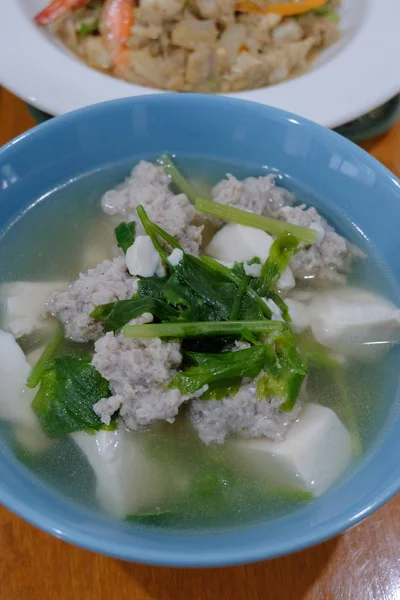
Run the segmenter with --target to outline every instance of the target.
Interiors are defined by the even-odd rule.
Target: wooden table
[[[294,555],[266,562],[240,567],[201,570],[157,568],[128,563],[96,555],[61,542],[27,524],[5,509],[0,508],[0,600],[253,600],[400,600],[400,497],[397,497],[360,525],[330,541]],[[22,102],[0,88],[0,145],[31,127],[34,123]],[[396,174],[400,176],[400,121],[387,135],[368,143],[366,148]]]

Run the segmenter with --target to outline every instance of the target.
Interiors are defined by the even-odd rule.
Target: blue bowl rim
[[[168,543],[161,549],[144,550],[132,540],[132,544],[122,552],[118,543],[102,539],[94,534],[81,533],[73,526],[68,526],[61,530],[59,522],[32,506],[27,505],[10,491],[0,487],[0,503],[29,523],[58,538],[79,547],[116,558],[145,564],[175,567],[212,567],[244,564],[274,558],[299,551],[330,539],[356,524],[374,512],[400,491],[400,475],[387,487],[377,495],[372,503],[361,502],[356,509],[348,510],[324,524],[281,546],[279,550],[265,551],[262,544],[247,548],[227,548],[214,552],[211,547],[205,556],[195,556],[182,550],[173,554],[168,549]],[[90,113],[101,113],[109,107],[120,107],[131,104],[176,104],[180,102],[200,101],[205,103],[242,105],[243,110],[256,110],[276,115],[282,121],[291,121],[306,127],[311,131],[347,147],[352,147],[352,151],[368,166],[390,182],[396,189],[396,193],[400,194],[400,179],[367,152],[336,132],[295,114],[273,107],[248,101],[222,97],[197,94],[170,94],[168,95],[151,95],[114,100],[82,108],[37,125],[0,148],[0,159],[13,147],[27,139],[47,132],[48,128],[57,128],[59,124],[67,124]],[[231,532],[209,532],[210,537],[216,534],[220,537]],[[385,435],[389,434],[386,427]]]

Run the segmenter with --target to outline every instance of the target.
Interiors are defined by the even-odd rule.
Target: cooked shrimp
[[[131,31],[134,24],[134,0],[106,0],[103,8],[101,20],[101,31],[104,43],[111,55],[114,64],[120,63],[126,57],[126,45],[131,35]]]
[[[35,22],[40,25],[45,26],[51,24],[63,15],[73,10],[83,7],[89,3],[89,0],[53,0],[47,7],[37,14],[35,18]]]

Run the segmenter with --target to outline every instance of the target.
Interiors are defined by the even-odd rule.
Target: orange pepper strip
[[[240,12],[263,14],[273,13],[282,16],[291,16],[301,14],[307,12],[313,8],[317,8],[327,3],[328,0],[302,0],[298,2],[294,1],[283,3],[272,4],[265,7],[261,7],[257,4],[249,0],[245,0],[236,4],[236,10]]]

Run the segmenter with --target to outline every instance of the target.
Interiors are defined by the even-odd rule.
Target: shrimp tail
[[[83,7],[88,4],[89,0],[53,0],[50,4],[35,16],[34,21],[39,25],[44,26],[48,25],[52,23],[68,12]]]

